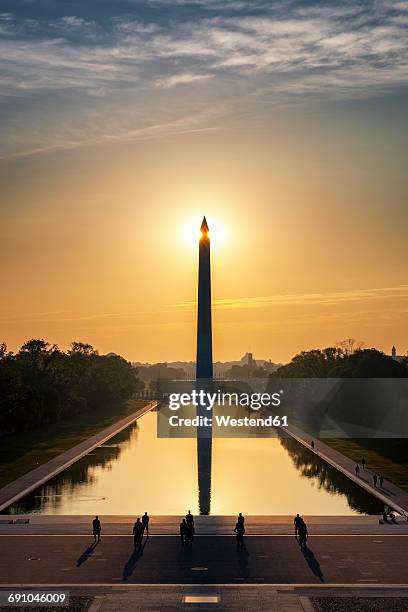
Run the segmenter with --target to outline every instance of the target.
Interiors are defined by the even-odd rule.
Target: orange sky
[[[366,174],[381,172],[382,154],[371,154],[370,164],[353,153],[346,158],[342,151],[323,141],[298,147],[263,136],[222,132],[215,134],[181,136],[132,146],[90,149],[20,162],[21,185],[10,184],[7,195],[10,206],[2,228],[2,271],[1,336],[13,350],[29,337],[43,337],[65,348],[71,340],[88,341],[101,351],[115,351],[132,360],[148,361],[194,359],[197,258],[195,239],[203,213],[211,226],[218,226],[223,239],[213,247],[212,262],[214,313],[214,359],[236,359],[249,349],[257,356],[278,361],[286,360],[299,350],[328,345],[350,336],[387,351],[394,342],[400,350],[408,348],[404,228],[406,212],[399,204],[399,194],[388,191]]]

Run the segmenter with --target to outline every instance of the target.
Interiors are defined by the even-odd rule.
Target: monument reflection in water
[[[198,300],[197,327],[196,381],[197,390],[211,391],[213,375],[212,348],[211,286],[210,253],[210,244],[209,229],[205,216],[200,229],[201,233],[199,244]],[[205,515],[210,514],[211,494],[212,441],[212,428],[206,427],[197,427],[198,490],[199,494],[199,513]],[[212,411],[207,411],[206,406],[198,405],[197,410],[197,415],[212,418]]]

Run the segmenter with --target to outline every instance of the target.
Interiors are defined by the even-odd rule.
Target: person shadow
[[[89,559],[92,555],[96,548],[98,544],[98,542],[93,542],[89,547],[85,549],[85,550],[77,560],[76,565],[78,567],[79,567]]]
[[[308,547],[302,548],[302,553],[310,569],[317,578],[322,582],[324,582],[324,577],[318,561],[314,555],[312,550]]]
[[[237,556],[240,572],[240,576],[243,578],[245,582],[249,582],[250,580],[249,553],[248,550],[244,544],[237,549]]]
[[[127,561],[123,569],[122,576],[122,581],[126,581],[133,573],[140,559],[143,555],[145,547],[147,543],[147,538],[144,542],[140,547],[135,548],[131,555]]]

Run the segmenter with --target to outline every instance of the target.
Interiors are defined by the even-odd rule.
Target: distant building
[[[253,353],[249,352],[247,352],[240,360],[243,365],[247,365],[249,369],[253,369],[258,365],[253,357]]]
[[[408,355],[408,351],[406,355],[398,355],[397,352],[395,345],[393,345],[391,351],[391,355],[392,359],[398,362],[402,362]]]

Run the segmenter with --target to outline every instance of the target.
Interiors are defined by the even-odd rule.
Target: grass
[[[368,447],[366,441],[362,443],[354,439],[333,439],[324,439],[325,443],[356,462],[361,464],[362,456],[366,461],[366,468],[382,476],[402,489],[408,492],[408,463],[396,461],[381,454],[378,449]],[[392,438],[387,441],[391,449],[394,442]],[[375,440],[370,441],[375,447]]]
[[[146,403],[146,400],[130,400],[122,405],[101,407],[97,412],[89,413],[82,415],[37,429],[21,433],[3,436],[0,440],[0,488],[31,470],[41,465],[86,439],[94,435],[135,411]]]
[[[375,438],[369,439],[331,438],[326,438],[321,441],[361,465],[361,460],[363,456],[366,461],[366,469],[377,474],[382,476],[403,490],[408,492],[408,457],[405,440],[391,438],[387,439],[379,439]],[[294,418],[292,422],[302,430],[307,432],[308,425],[302,421]]]

